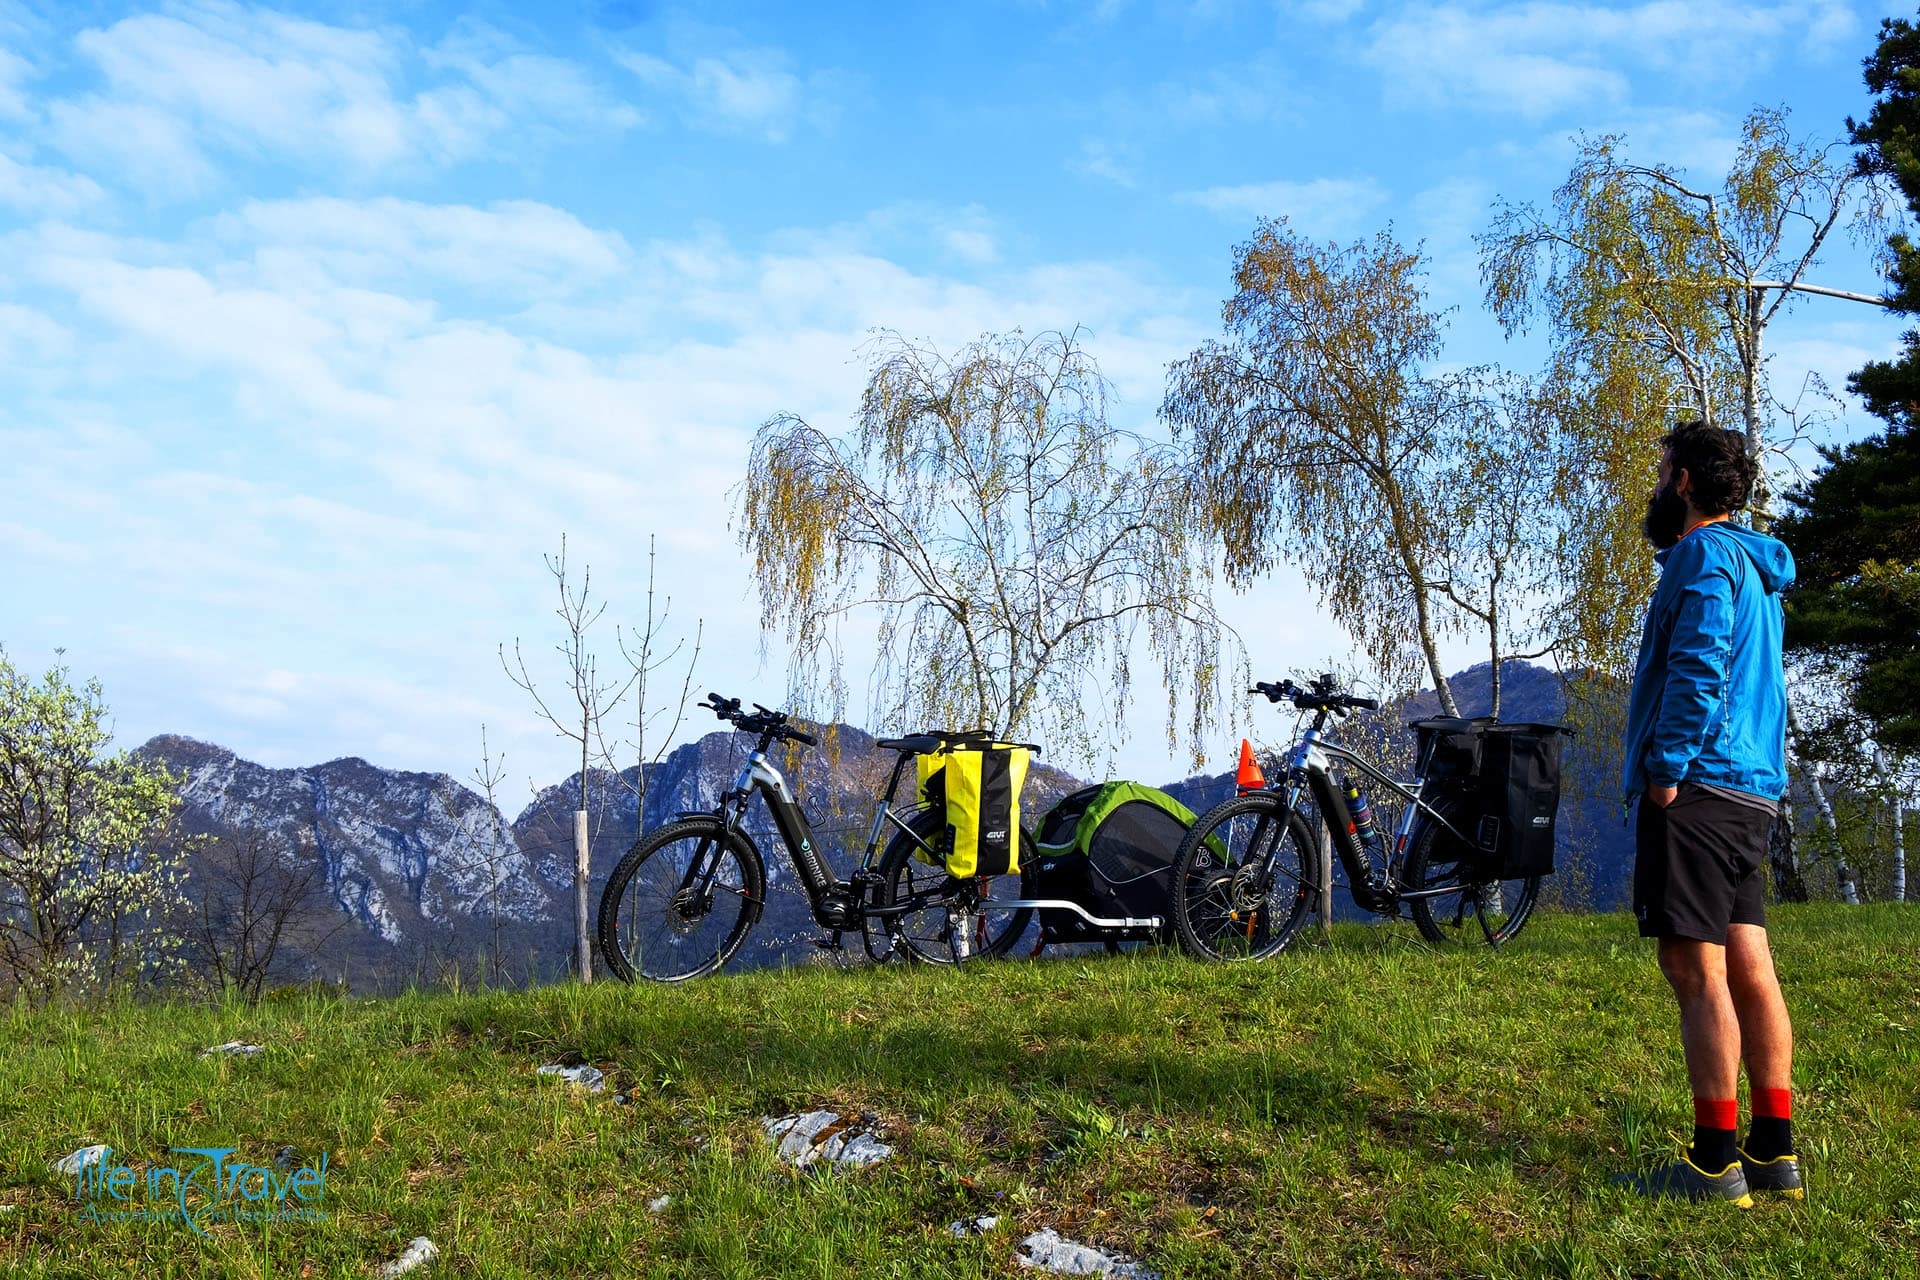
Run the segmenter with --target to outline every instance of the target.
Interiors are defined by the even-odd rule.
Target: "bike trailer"
[[[1069,910],[1042,907],[1039,914],[1043,942],[1117,941],[1171,936],[1171,866],[1178,848],[1196,818],[1179,800],[1157,789],[1129,781],[1110,781],[1081,789],[1061,799],[1041,820],[1030,891],[1036,899],[1066,899],[1101,919],[1159,917],[1161,926],[1121,928],[1098,925]]]
[[[939,850],[949,873],[957,877],[1011,874],[1019,872],[1020,796],[1034,748],[1029,745],[999,742],[984,738],[955,737],[944,741],[939,752],[921,754],[916,760],[919,794],[929,808],[946,814],[946,835]]]
[[[1517,879],[1548,875],[1554,870],[1555,828],[1561,785],[1562,741],[1574,731],[1558,724],[1502,723],[1490,718],[1435,717],[1411,724],[1417,736],[1416,771],[1433,785],[1427,795],[1445,805],[1454,824],[1472,843],[1473,852],[1488,878]]]

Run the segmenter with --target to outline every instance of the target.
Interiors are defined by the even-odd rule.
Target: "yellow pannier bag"
[[[959,877],[1018,873],[1019,867],[1020,797],[1034,748],[1028,744],[962,738],[946,741],[938,753],[923,754],[915,760],[920,794],[928,807],[945,812],[947,836],[939,850],[949,874]]]

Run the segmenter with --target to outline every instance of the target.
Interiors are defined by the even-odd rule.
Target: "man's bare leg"
[[[1615,1181],[1646,1195],[1732,1202],[1743,1209],[1754,1204],[1736,1145],[1737,1085],[1740,1057],[1740,1024],[1729,990],[1726,946],[1689,939],[1662,938],[1658,950],[1659,966],[1675,993],[1679,1006],[1683,1048],[1694,1099],[1694,1141],[1681,1161],[1646,1173],[1620,1176]]]
[[[1734,924],[1729,927],[1724,959],[1727,985],[1737,1019],[1741,1051],[1751,1090],[1791,1088],[1792,1034],[1790,1020],[1774,968],[1766,930],[1756,925]]]
[[[1792,1027],[1772,961],[1766,929],[1758,925],[1736,924],[1729,927],[1727,954],[1728,983],[1740,1030],[1742,1053],[1748,1077],[1753,1118],[1749,1136],[1742,1149],[1755,1190],[1803,1195],[1791,1124]]]
[[[1717,944],[1683,938],[1662,938],[1658,945],[1658,961],[1679,1002],[1683,1048],[1693,1095],[1697,1099],[1736,1099],[1741,1049],[1741,1026],[1729,988],[1728,948]]]

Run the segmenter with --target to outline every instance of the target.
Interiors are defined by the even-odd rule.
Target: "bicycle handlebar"
[[[1358,697],[1341,692],[1333,674],[1325,674],[1303,687],[1288,679],[1277,683],[1260,682],[1247,692],[1264,696],[1271,702],[1290,701],[1297,709],[1331,711],[1344,716],[1355,709],[1377,710],[1380,704],[1377,699]]]
[[[756,703],[752,712],[743,712],[740,698],[727,698],[710,691],[706,700],[699,705],[711,711],[720,719],[730,723],[743,732],[763,734],[770,738],[795,742],[807,746],[818,745],[818,738],[790,726],[786,713],[770,709]]]

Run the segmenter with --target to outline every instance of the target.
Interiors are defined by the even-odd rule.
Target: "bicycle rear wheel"
[[[715,973],[737,952],[765,903],[764,868],[757,851],[741,832],[728,832],[718,818],[688,819],[660,828],[634,845],[615,868],[601,895],[597,932],[603,957],[615,975],[630,983],[638,976],[667,983]]]
[[[916,903],[910,910],[882,917],[897,952],[903,951],[911,959],[927,963],[954,964],[964,957],[996,957],[1008,954],[1029,931],[1033,916],[1032,909],[982,910],[983,903],[1033,896],[1026,889],[1028,873],[955,879],[942,866],[927,863],[915,855],[934,845],[942,821],[932,812],[923,812],[910,821],[910,832],[898,832],[890,842],[879,865],[881,875],[880,904],[884,907]],[[1022,865],[1029,866],[1036,855],[1030,835],[1022,831]]]
[[[1500,879],[1484,877],[1478,867],[1482,856],[1436,821],[1422,820],[1410,843],[1404,874],[1405,883],[1416,891],[1446,890],[1432,897],[1415,898],[1407,903],[1412,917],[1423,936],[1434,943],[1456,943],[1480,939],[1495,947],[1518,935],[1530,917],[1538,900],[1540,877]]]
[[[1194,957],[1213,962],[1265,959],[1288,946],[1311,910],[1316,883],[1313,832],[1305,820],[1278,793],[1258,792],[1229,799],[1199,818],[1175,854],[1170,907],[1182,946]]]

